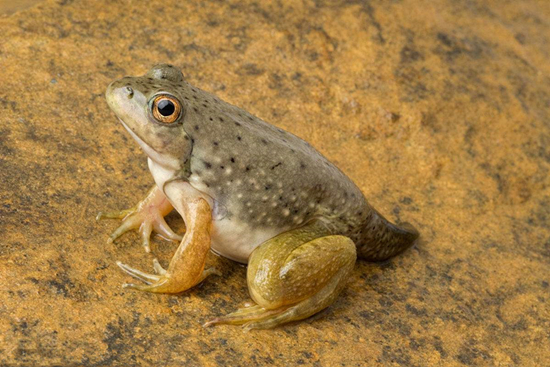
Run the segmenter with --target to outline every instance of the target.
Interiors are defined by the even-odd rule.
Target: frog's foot
[[[110,236],[109,243],[113,241],[129,230],[140,228],[139,229],[144,247],[146,252],[150,252],[150,237],[153,230],[165,239],[179,241],[183,238],[172,230],[164,220],[164,216],[168,214],[173,208],[169,201],[159,188],[155,185],[149,192],[146,197],[133,208],[131,209],[107,213],[101,212],[97,215],[96,220],[107,219],[122,219],[122,223]]]
[[[356,249],[352,240],[343,236],[326,235],[326,231],[321,226],[315,224],[302,228],[284,233],[260,245],[250,256],[247,276],[250,294],[258,305],[240,309],[224,317],[220,317],[206,323],[205,327],[216,324],[243,324],[246,330],[272,328],[288,322],[307,318],[331,305],[344,287],[352,271],[356,258]]]
[[[211,211],[210,207],[204,199],[198,199],[186,204],[185,210],[187,230],[167,269],[163,268],[156,259],[152,262],[156,274],[145,273],[120,262],[116,263],[124,272],[146,283],[141,285],[133,284],[124,284],[122,287],[157,293],[180,293],[199,283],[208,276],[214,274],[219,274],[216,270],[211,268],[204,270],[206,258],[210,248],[210,241]]]
[[[282,309],[269,310],[262,307],[258,305],[254,305],[249,307],[241,308],[236,311],[225,316],[216,318],[205,323],[202,327],[208,327],[217,324],[245,324],[246,329],[246,324],[251,323],[255,321],[260,321],[274,316],[283,313],[286,308]]]
[[[177,284],[171,284],[171,274],[161,266],[157,259],[153,259],[153,265],[155,274],[146,273],[131,267],[119,261],[115,262],[124,272],[137,279],[147,284],[143,285],[129,283],[124,283],[122,288],[128,288],[157,293],[179,293],[181,287]],[[189,288],[199,283],[210,275],[220,275],[222,274],[212,267],[202,271],[202,272],[196,281],[191,281],[192,285]]]

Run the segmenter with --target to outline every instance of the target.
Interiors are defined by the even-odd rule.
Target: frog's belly
[[[284,231],[271,228],[253,228],[246,223],[236,220],[224,219],[218,220],[214,220],[211,235],[211,247],[213,251],[227,258],[243,263],[247,263],[249,256],[255,248],[264,242],[274,237]]]
[[[173,172],[164,168],[149,158],[149,167],[159,188],[164,188],[164,192],[167,197],[176,210],[184,217],[184,207],[180,204],[193,198],[200,197],[207,201],[213,209],[212,217],[211,246],[212,250],[221,255],[230,259],[243,263],[247,263],[249,256],[255,248],[265,241],[285,231],[285,229],[254,227],[234,216],[230,218],[224,216],[223,211],[210,196],[205,187],[195,175],[190,177],[191,184],[187,182],[178,180],[170,181],[174,176]]]

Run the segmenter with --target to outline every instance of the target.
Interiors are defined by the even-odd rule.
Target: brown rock
[[[0,366],[75,365],[235,366],[274,365],[360,366],[367,365],[549,365],[550,296],[550,1],[527,0],[519,2],[487,1],[314,1],[306,2],[192,1],[132,2],[53,0],[0,19],[0,175]],[[321,317],[272,330],[244,334],[239,327],[223,326],[205,329],[200,325],[212,317],[230,312],[248,300],[244,267],[212,255],[208,262],[223,270],[224,277],[212,277],[195,289],[180,296],[145,294],[119,288],[127,278],[113,265],[117,259],[149,270],[152,256],[145,255],[135,232],[108,246],[106,239],[117,223],[93,221],[97,211],[131,206],[141,198],[152,183],[143,154],[108,110],[102,93],[113,78],[142,73],[159,61],[180,66],[192,83],[306,139],[344,170],[364,191],[372,203],[390,218],[412,221],[423,234],[418,246],[385,264],[359,263],[344,295]],[[154,241],[153,251],[166,263],[176,244]],[[184,226],[175,214],[168,219],[181,232]]]

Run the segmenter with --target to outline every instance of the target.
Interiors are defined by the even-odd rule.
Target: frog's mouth
[[[148,144],[132,129],[121,119],[118,116],[117,118],[128,132],[140,146],[147,156],[156,163],[168,169],[174,170],[178,170],[180,168],[180,164],[178,160],[168,156],[161,154]]]

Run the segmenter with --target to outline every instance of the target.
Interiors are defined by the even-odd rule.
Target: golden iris
[[[171,96],[167,95],[159,95],[154,98],[152,105],[152,114],[154,118],[158,121],[162,123],[169,124],[174,123],[179,117],[181,113],[182,108],[180,102],[175,98]]]

